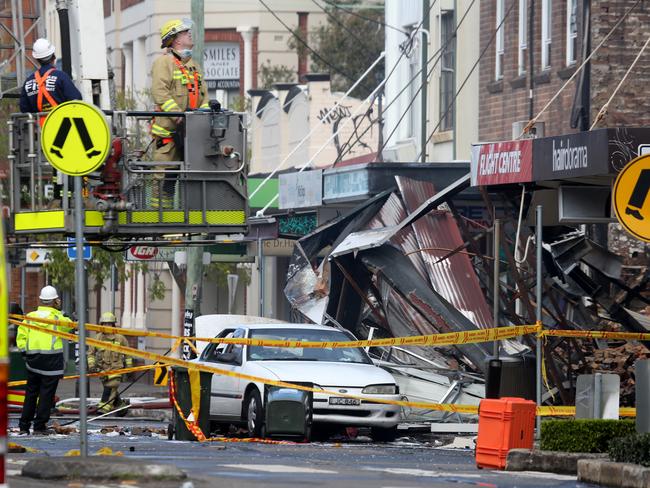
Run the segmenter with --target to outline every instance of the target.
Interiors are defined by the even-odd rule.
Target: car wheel
[[[397,435],[397,426],[388,428],[374,427],[371,428],[371,438],[376,442],[392,442],[396,439]]]
[[[264,427],[263,408],[260,393],[255,387],[247,395],[245,401],[244,412],[247,424],[249,435],[249,437],[260,438],[264,436]]]

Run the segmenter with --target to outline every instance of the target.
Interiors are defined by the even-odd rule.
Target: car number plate
[[[330,397],[329,400],[329,404],[332,405],[358,406],[362,403],[359,399],[339,397]]]

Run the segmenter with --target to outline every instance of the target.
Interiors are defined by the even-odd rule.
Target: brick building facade
[[[483,141],[512,139],[512,122],[529,120],[530,59],[526,50],[523,66],[520,62],[520,46],[521,6],[525,7],[525,45],[529,43],[527,34],[531,12],[531,0],[490,0],[481,2],[481,50],[487,48],[480,66],[479,138]],[[585,25],[583,14],[584,0],[536,0],[534,4],[533,59],[533,114],[537,114],[571,76],[583,60],[583,36]],[[599,110],[609,97],[645,42],[650,31],[650,5],[640,2],[632,11],[622,24],[592,58],[591,64],[589,90],[590,111],[589,121],[593,122]],[[605,118],[599,123],[598,127],[641,126],[650,124],[650,101],[643,95],[650,75],[650,56],[647,52],[640,60],[613,101]],[[576,76],[539,120],[545,122],[546,136],[575,132],[579,129],[571,127],[571,117],[580,76]],[[619,20],[636,2],[632,0],[591,1],[591,47],[595,48]],[[545,37],[550,42],[548,65],[542,70],[542,48]],[[504,19],[501,45],[498,36],[494,37],[498,13]],[[499,43],[502,48],[502,77],[497,76],[497,47]],[[548,29],[543,29],[542,20],[549,18]],[[568,59],[571,48],[575,53],[572,60]],[[571,25],[573,7],[575,23]],[[574,36],[574,48],[569,47]],[[542,11],[548,7],[548,16]]]

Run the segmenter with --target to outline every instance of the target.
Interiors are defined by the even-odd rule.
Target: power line
[[[340,10],[348,14],[356,17],[379,25],[402,33],[408,35],[408,32],[404,30],[373,18],[362,15],[352,10],[343,7],[329,0],[323,0],[325,3],[338,10]]]
[[[465,78],[461,85],[455,93],[453,98],[443,114],[441,116],[438,122],[429,135],[425,143],[425,147],[421,148],[420,153],[416,159],[419,159],[426,146],[430,141],[435,133],[439,128],[442,122],[454,105],[458,96],[479,64],[481,60],[496,37],[497,34],[517,2],[517,0],[512,0],[511,4],[501,21],[492,34],[486,45],[480,54],[478,58]]]
[[[290,33],[292,34],[297,41],[308,49],[312,54],[326,65],[336,72],[344,76],[351,81],[355,81],[355,78],[350,74],[346,72],[342,69],[334,65],[328,61],[324,58],[316,51],[303,39],[290,28],[270,7],[266,4],[264,0],[258,0],[265,8],[277,21],[281,23],[284,28]]]
[[[427,60],[426,67],[437,57],[435,63],[427,73],[427,78],[429,78],[438,62],[441,58],[444,50],[452,40],[456,37],[457,33],[473,6],[476,0],[473,0],[468,7],[463,15],[458,22],[452,36]],[[389,136],[385,140],[379,151],[380,154],[387,145],[399,125],[416,99],[423,87],[421,84],[419,88],[412,98],[407,108],[402,114],[397,124]],[[391,107],[415,80],[419,78],[424,68],[422,66],[402,88],[397,94],[387,105],[384,109],[384,111]],[[346,148],[345,153],[339,157],[339,159],[348,154],[353,148],[356,142]],[[368,126],[361,134],[358,139],[364,136],[370,130],[371,126]],[[394,66],[391,73],[395,70],[401,59],[401,57]],[[350,143],[351,138],[347,141],[346,145]]]
[[[350,144],[355,132],[354,130],[343,146],[344,152],[336,158],[338,162],[345,156],[350,153],[354,146],[368,131],[373,126],[370,123],[369,127],[364,130],[354,143]],[[385,78],[386,82],[393,74],[406,54],[410,47],[404,47],[401,51],[400,56],[394,64],[390,72]],[[397,99],[422,71],[421,68],[416,75],[407,83],[393,100],[383,109],[384,111],[390,107]],[[410,38],[416,34],[424,23],[424,16],[423,18],[413,31],[409,35],[409,41],[413,40]],[[433,0],[426,15],[429,15],[435,5],[437,0]],[[427,65],[441,50],[442,48],[427,61]],[[386,145],[385,141],[378,153],[380,155]],[[412,43],[413,42],[408,42],[407,46]],[[381,93],[377,95],[381,97]]]
[[[338,25],[350,35],[360,46],[357,46],[370,51],[372,50],[368,44],[363,40],[351,29],[342,22],[333,14],[328,10],[317,2],[316,0],[312,0],[312,4],[313,3],[325,13],[332,21]]]
[[[447,47],[456,36],[457,32],[472,8],[476,0],[472,0],[472,1],[459,21],[453,34],[438,50],[427,62],[427,68],[433,57],[438,57],[427,73],[427,79],[430,77],[438,63],[442,58]],[[407,115],[423,88],[421,83],[416,93],[414,94],[406,108],[400,117],[397,123],[389,135],[385,139],[385,141],[380,151],[381,153],[387,145],[406,115]],[[423,68],[415,75],[414,79],[417,78],[424,68]]]

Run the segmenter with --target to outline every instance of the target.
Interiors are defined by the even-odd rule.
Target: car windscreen
[[[312,361],[335,362],[372,364],[362,348],[296,348],[248,346],[247,358],[251,361]],[[291,341],[322,342],[344,342],[356,340],[346,334],[337,330],[325,330],[277,328],[279,329],[251,329],[249,337],[257,339]]]

